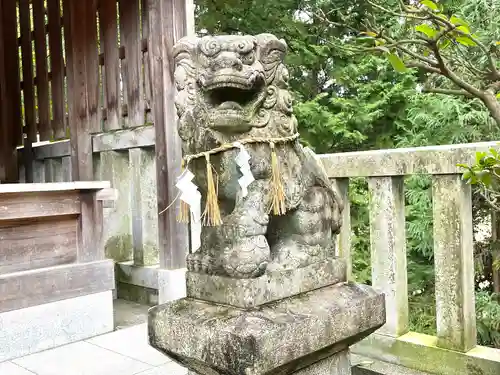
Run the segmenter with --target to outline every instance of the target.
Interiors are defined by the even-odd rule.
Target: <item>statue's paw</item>
[[[201,271],[204,273],[210,274],[214,273],[215,267],[215,259],[210,255],[206,255],[201,258]]]
[[[230,277],[246,279],[247,278],[255,278],[263,275],[267,267],[268,263],[265,261],[257,265],[254,263],[244,264],[234,268],[228,265],[227,264],[224,268],[226,272]]]
[[[317,257],[317,247],[307,247],[299,244],[295,241],[291,239],[286,239],[277,243],[273,248],[271,252],[272,256],[272,260],[267,267],[266,273],[270,273],[296,269],[304,267],[314,262]]]
[[[187,267],[188,271],[195,272],[202,272],[203,267],[202,266],[202,257],[199,252],[189,254],[188,255],[186,259]]]
[[[269,246],[266,239],[262,234],[257,236],[245,237],[238,239],[232,246],[225,249],[223,256],[223,266],[225,271],[230,277],[239,278],[253,278],[261,276],[265,272],[269,259]]]

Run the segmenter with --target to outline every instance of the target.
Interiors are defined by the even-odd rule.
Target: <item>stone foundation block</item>
[[[187,297],[244,308],[251,308],[309,291],[346,281],[346,262],[342,259],[330,259],[325,261],[313,264],[303,268],[284,271],[271,272],[257,278],[245,279],[238,279],[191,272],[186,273]]]
[[[160,304],[175,300],[186,297],[186,268],[180,269],[174,269],[170,270],[166,269],[158,269],[158,288],[159,302]]]
[[[245,375],[305,373],[310,374],[344,375],[346,366],[339,366],[339,371],[330,363],[351,345],[367,336],[385,323],[385,310],[384,295],[376,292],[370,287],[351,283],[340,283],[251,309],[245,310],[234,307],[186,298],[152,308],[149,313],[149,339],[151,345],[197,373],[209,375],[224,374]],[[326,368],[332,369],[329,373]]]
[[[9,360],[93,337],[113,331],[113,302],[111,290],[77,297],[6,312],[0,313],[0,362]]]

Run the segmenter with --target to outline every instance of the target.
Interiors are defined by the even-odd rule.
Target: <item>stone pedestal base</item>
[[[329,357],[304,368],[293,373],[293,375],[351,375],[351,367],[349,351],[348,350],[344,350]],[[201,375],[193,371],[189,370],[187,375]]]
[[[238,279],[191,272],[186,273],[187,297],[242,308],[252,308],[289,297],[346,281],[346,264],[343,259],[335,258],[310,265],[299,269],[269,272],[258,278],[246,279]]]
[[[351,375],[351,367],[349,351],[345,350],[328,357],[313,364],[294,373],[293,375]]]
[[[323,374],[336,375],[349,374],[348,348],[385,324],[385,312],[384,295],[376,293],[371,287],[349,283],[340,283],[250,309],[245,310],[231,306],[187,298],[152,308],[149,314],[149,339],[151,345],[197,373],[205,375],[231,374],[238,375],[255,375],[266,374],[281,375],[297,373],[307,375]]]

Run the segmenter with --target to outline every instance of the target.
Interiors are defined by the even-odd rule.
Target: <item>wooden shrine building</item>
[[[174,181],[179,171],[181,154],[175,126],[176,116],[173,98],[173,70],[170,52],[175,40],[194,31],[194,7],[191,1],[175,0],[0,0],[0,328],[0,362],[113,330],[112,291],[116,289],[115,262],[129,262],[134,269],[155,265],[155,272],[183,270],[187,247],[187,229],[175,220],[175,209],[158,215],[175,197]]]

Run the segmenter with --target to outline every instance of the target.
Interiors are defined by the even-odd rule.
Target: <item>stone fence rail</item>
[[[387,324],[376,333],[354,348],[357,353],[388,362],[436,374],[449,375],[461,374],[465,368],[471,374],[491,375],[500,373],[500,350],[478,346],[476,339],[476,327],[471,186],[463,181],[458,163],[473,163],[477,151],[486,151],[492,147],[500,147],[499,142],[482,143],[357,152],[321,155],[320,159],[330,177],[335,180],[346,204],[343,214],[343,225],[339,240],[339,253],[351,262],[351,227],[348,195],[350,178],[364,177],[368,179],[370,201],[369,208],[372,285],[386,294]],[[434,257],[435,261],[435,283],[437,326],[437,337],[409,331],[409,315],[403,177],[414,174],[428,174],[432,176]]]

